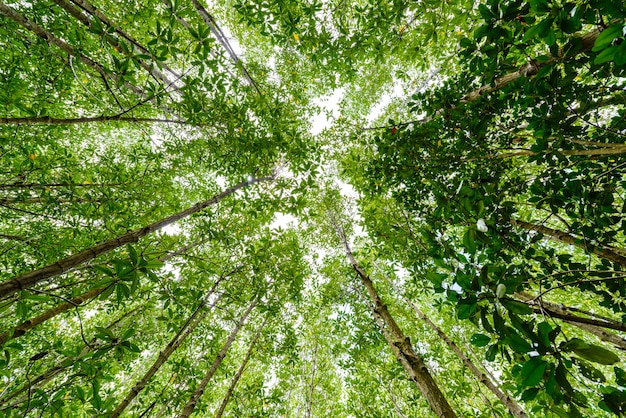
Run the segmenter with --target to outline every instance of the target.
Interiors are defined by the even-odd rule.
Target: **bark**
[[[106,290],[109,286],[93,289],[71,299],[67,302],[63,303],[52,308],[35,317],[23,322],[15,327],[11,330],[0,334],[0,346],[1,346],[8,341],[22,336],[33,328],[52,318],[73,308],[82,305],[85,301],[96,297]]]
[[[211,367],[202,380],[183,409],[178,418],[188,418],[193,411],[198,401],[203,394],[209,382],[217,370],[233,343],[238,333],[243,326],[250,313],[259,302],[256,298],[248,307],[231,333],[221,350],[218,354]]]
[[[242,376],[246,368],[248,362],[252,354],[254,347],[261,335],[263,329],[267,322],[267,317],[259,328],[254,338],[250,344],[247,352],[238,370],[233,378],[225,396],[224,397],[220,406],[218,410],[215,415],[215,418],[221,418],[226,407],[238,382]]]
[[[516,400],[502,390],[488,378],[486,374],[482,372],[472,360],[458,347],[456,343],[449,338],[436,324],[432,322],[428,316],[409,300],[404,298],[409,305],[424,322],[439,335],[439,336],[457,356],[476,378],[481,383],[489,389],[508,409],[513,417],[522,418],[527,416]]]
[[[571,156],[595,156],[599,157],[604,156],[617,155],[626,154],[626,147],[618,146],[617,145],[613,147],[605,146],[600,149],[576,150],[556,150],[561,154]],[[479,158],[477,157],[469,159],[469,161],[476,161],[484,158],[489,159],[498,159],[511,158],[525,156],[532,156],[542,154],[539,152],[535,152],[524,149],[506,153],[487,155]],[[549,150],[546,152],[550,152],[553,150]]]
[[[144,389],[148,382],[159,370],[167,361],[169,358],[204,319],[207,315],[209,311],[203,309],[208,299],[215,291],[220,282],[225,277],[222,277],[216,281],[209,292],[200,304],[170,341],[163,351],[160,352],[157,358],[150,368],[134,386],[127,395],[117,407],[109,418],[118,418],[122,413],[140,392]]]
[[[626,268],[626,257],[622,256],[614,251],[607,248],[600,247],[585,243],[584,241],[577,237],[562,231],[539,225],[519,220],[510,220],[511,224],[530,231],[534,231],[543,234],[553,241],[571,245],[584,250],[586,252],[591,253],[599,257],[606,259],[622,266]]]
[[[527,78],[536,75],[542,68],[556,64],[566,58],[564,48],[560,48],[556,57],[547,53],[547,59],[541,62],[532,60],[522,67],[517,71],[495,79],[493,83],[481,87],[465,95],[460,102],[471,102],[476,100],[485,95],[501,89],[511,83],[521,78]],[[581,37],[582,45],[580,49],[575,55],[579,55],[592,49],[596,40],[603,29],[597,29],[585,34]]]
[[[103,66],[74,49],[72,46],[65,42],[35,23],[30,21],[10,7],[3,3],[0,3],[0,14],[14,21],[28,30],[52,44],[56,46],[69,55],[78,58],[81,62],[94,70],[104,78],[111,78],[117,82],[119,78],[110,72],[106,70]],[[124,85],[132,91],[144,97],[146,96],[143,90],[125,81]]]
[[[252,78],[245,67],[240,62],[239,58],[232,48],[225,35],[218,25],[216,21],[200,3],[198,0],[191,0],[196,10],[210,30],[215,38],[222,46],[226,50],[232,61],[235,65],[240,67],[245,78],[255,89],[260,96],[261,92],[256,83]]]
[[[143,118],[125,117],[121,115],[113,115],[109,116],[88,117],[72,118],[55,118],[47,116],[43,117],[2,118],[0,118],[0,125],[25,125],[38,124],[61,125],[84,124],[88,123],[117,121],[133,123],[143,123],[141,122],[152,123],[187,124],[187,122],[182,120],[155,118]]]
[[[0,298],[4,298],[22,290],[33,286],[45,280],[62,274],[77,266],[83,264],[124,245],[136,242],[143,237],[177,221],[199,212],[241,189],[258,182],[273,180],[273,176],[254,178],[238,184],[207,200],[199,203],[189,208],[141,228],[133,230],[110,240],[101,243],[75,254],[36,270],[26,273],[0,284]]]
[[[150,65],[143,60],[133,56],[133,54],[127,52],[125,48],[120,47],[120,43],[118,39],[111,35],[106,35],[102,37],[117,50],[123,52],[127,57],[132,58],[158,82],[159,81],[163,82],[166,87],[171,86],[180,95],[181,93],[180,88],[177,86],[162,73],[153,65]],[[58,5],[88,28],[92,28],[92,22],[90,18],[81,12],[81,11],[64,0],[52,0]]]
[[[315,381],[314,383],[315,378],[317,363],[317,354],[318,346],[316,341],[313,353],[313,358],[311,374],[310,385],[309,395],[307,403],[306,418],[311,418],[312,415],[313,397],[315,386]]]
[[[115,187],[125,185],[130,183],[90,183],[86,184],[82,183],[30,183],[17,182],[9,184],[0,184],[0,189],[14,189],[18,188],[27,189],[41,189],[48,188],[67,187],[71,188],[78,187],[92,188],[111,187]]]
[[[184,18],[176,14],[172,8],[171,1],[169,0],[162,0],[163,3],[172,13],[183,27],[189,30],[192,26]],[[236,79],[236,75],[232,73],[229,69],[226,68],[225,70],[228,75]],[[211,49],[210,54],[216,59],[218,59],[219,55],[212,50]]]
[[[405,369],[409,377],[415,384],[427,401],[432,411],[440,418],[448,418],[457,417],[437,384],[431,375],[422,357],[415,352],[409,338],[404,333],[397,324],[380,297],[369,276],[365,273],[357,262],[352,252],[342,229],[330,215],[335,226],[349,260],[367,291],[374,313],[380,317],[385,327],[381,330],[387,329],[390,337],[389,342],[396,356]]]
[[[112,23],[107,17],[94,6],[86,0],[71,0],[71,2],[80,7],[91,15],[96,17],[107,26],[114,28],[115,32],[132,44],[142,53],[152,56],[153,59],[157,59],[150,51],[140,43],[120,28]],[[182,78],[180,74],[170,68],[165,64],[160,62],[158,65],[178,79]]]
[[[539,306],[536,310],[539,313],[543,313],[563,320],[568,323],[592,334],[604,341],[609,343],[622,350],[626,350],[626,340],[620,336],[608,331],[607,328],[623,331],[626,331],[626,325],[619,323],[594,320],[578,316],[571,314],[567,307],[542,300],[536,300],[535,297],[525,292],[519,292],[514,295],[529,304]]]
[[[28,320],[13,328],[13,330],[0,334],[0,346],[12,339],[20,337],[33,328],[52,318],[73,308],[82,305],[86,300],[95,298],[111,286],[116,284],[90,290],[69,300],[65,303],[56,306],[35,317]],[[204,241],[198,241],[184,247],[174,252],[164,255],[158,259],[163,262],[182,254],[198,245]],[[218,282],[223,279],[221,277]]]
[[[74,358],[67,357],[56,365],[48,369],[34,378],[30,379],[29,383],[24,385],[4,398],[0,399],[0,405],[5,404],[18,396],[24,392],[30,389],[43,386],[61,372],[74,364],[96,349],[97,338],[93,338],[88,345],[83,348],[79,355]],[[123,321],[129,320],[141,310],[139,308],[135,308],[112,322],[107,328],[115,331]],[[15,407],[26,401],[28,399],[23,397],[11,405],[3,408],[3,410]]]

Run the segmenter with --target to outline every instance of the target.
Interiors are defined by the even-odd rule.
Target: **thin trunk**
[[[106,289],[114,284],[110,284],[109,286],[93,289],[86,292],[50,309],[35,317],[23,322],[12,329],[1,334],[0,335],[0,346],[1,346],[8,341],[22,336],[33,328],[54,317],[71,309],[82,305],[85,301],[96,297],[106,290]]]
[[[83,63],[94,70],[104,78],[110,78],[117,82],[119,78],[107,70],[101,65],[73,48],[72,46],[65,42],[35,23],[29,20],[4,3],[0,3],[0,14],[12,20],[38,36],[55,45],[69,55],[77,58]],[[125,81],[124,85],[134,92],[144,97],[146,96],[143,90]]]
[[[218,26],[216,21],[200,3],[198,0],[191,0],[196,10],[213,34],[215,38],[227,52],[230,57],[233,64],[241,68],[243,74],[246,79],[255,89],[260,96],[261,92],[257,85],[239,59],[222,30]]]
[[[224,397],[220,406],[216,413],[215,418],[221,418],[226,407],[238,382],[242,376],[246,368],[248,362],[252,354],[254,347],[261,335],[263,329],[267,322],[267,316],[264,321],[258,330],[252,341],[249,346],[248,350],[236,374],[233,378],[225,396]]]
[[[311,418],[312,415],[313,397],[315,385],[315,380],[314,382],[316,372],[317,362],[317,355],[318,345],[316,341],[313,353],[313,357],[311,374],[310,385],[309,397],[307,403],[306,418]]]
[[[0,298],[4,298],[22,290],[33,286],[45,280],[62,274],[77,266],[94,259],[126,244],[136,242],[143,237],[177,221],[203,210],[207,207],[216,203],[240,189],[258,182],[273,180],[273,176],[254,178],[231,187],[210,199],[199,203],[187,209],[138,229],[132,230],[122,235],[94,246],[39,269],[26,273],[0,284]]]
[[[541,62],[532,60],[517,71],[498,78],[491,83],[481,87],[465,95],[460,102],[471,102],[476,100],[485,95],[501,89],[514,81],[523,77],[530,77],[536,75],[542,68],[553,65],[561,61],[565,56],[565,51],[562,47],[558,52],[557,56],[552,56],[547,53],[547,58]],[[602,29],[596,29],[581,36],[581,46],[575,55],[591,50]]]
[[[605,156],[626,154],[626,147],[609,147],[607,146],[600,149],[582,150],[558,150],[560,154],[571,156]],[[525,156],[532,156],[541,154],[544,152],[534,152],[530,150],[520,150],[511,152],[498,154],[489,154],[482,157],[475,157],[468,160],[469,161],[474,161],[484,159],[501,159]]]
[[[93,188],[108,187],[113,187],[122,186],[130,183],[87,183],[89,184],[81,183],[32,183],[14,182],[16,183],[4,184],[0,184],[0,189],[13,189],[17,188],[28,189],[41,189],[45,188],[68,187],[72,188],[75,187]]]
[[[54,204],[77,203],[100,203],[100,200],[95,200],[82,198],[64,199],[59,199],[39,197],[29,197],[27,198],[10,198],[0,199],[0,205],[23,204],[29,205],[32,204],[45,203]]]
[[[24,392],[35,387],[43,386],[62,371],[70,367],[77,362],[96,349],[97,338],[93,338],[82,350],[78,356],[71,358],[67,357],[56,365],[48,369],[34,378],[30,379],[29,383],[24,385],[9,395],[0,399],[0,405],[5,404],[10,400],[15,398]],[[119,327],[122,322],[130,319],[140,311],[140,308],[135,308],[117,319],[106,327],[114,331]],[[3,410],[15,407],[28,399],[22,398],[11,405],[3,408]]]
[[[525,292],[514,293],[516,297],[528,303],[539,305],[538,312],[542,312],[551,316],[555,316],[570,324],[590,333],[602,340],[609,343],[622,350],[626,350],[626,340],[620,336],[606,330],[606,323],[602,326],[598,325],[599,320],[594,324],[577,321],[582,317],[572,315],[567,307],[542,300],[536,300],[535,297]],[[626,331],[622,325],[612,329],[617,329]]]
[[[193,411],[198,401],[203,394],[209,382],[217,370],[233,343],[238,333],[243,326],[250,313],[258,303],[257,298],[250,304],[229,336],[226,342],[217,356],[211,367],[202,380],[183,409],[182,413],[179,416],[179,418],[188,418]]]
[[[215,291],[220,282],[224,276],[215,282],[210,291],[196,309],[179,330],[175,336],[170,341],[163,351],[160,352],[157,358],[150,368],[143,376],[133,387],[127,395],[117,407],[109,418],[117,418],[128,406],[139,393],[144,389],[148,382],[158,371],[161,367],[203,320],[207,315],[209,311],[203,309],[208,299]]]
[[[176,18],[183,27],[188,30],[192,27],[191,26],[187,20],[180,16],[175,13],[172,7],[171,1],[169,0],[162,0],[163,4],[167,7]],[[219,57],[219,56],[212,48],[210,52],[210,54],[216,59],[220,58]],[[225,70],[228,75],[236,79],[236,75],[231,72],[227,67]]]
[[[502,390],[494,383],[490,380],[486,374],[482,372],[470,358],[458,347],[456,343],[449,338],[435,323],[431,321],[429,317],[407,298],[404,299],[424,322],[439,335],[439,336],[458,357],[477,379],[481,383],[491,391],[508,409],[513,417],[522,418],[527,416],[516,400]]]
[[[380,316],[389,333],[389,343],[397,348],[398,353],[396,356],[405,369],[410,378],[415,384],[427,401],[433,412],[440,418],[451,418],[457,416],[450,406],[448,402],[430,373],[423,359],[414,350],[410,340],[399,327],[378,294],[371,280],[360,267],[351,251],[344,232],[334,219],[331,219],[334,223],[347,255],[354,269],[357,273],[366,289],[375,313]]]
[[[382,302],[373,284],[370,279],[363,271],[350,252],[349,257],[355,270],[358,274],[367,291],[376,311],[381,317],[388,328],[393,340],[393,344],[397,347],[401,357],[406,361],[402,362],[409,375],[426,399],[430,407],[437,416],[442,418],[446,417],[451,418],[457,416],[448,403],[445,397],[434,380],[422,358],[414,350],[409,338],[403,333],[386,307]]]
[[[511,219],[511,224],[527,230],[534,231],[543,234],[553,241],[571,245],[582,249],[586,252],[591,253],[620,265],[626,268],[626,257],[623,256],[607,248],[585,243],[584,241],[577,237],[562,231],[544,226],[518,220]]]
[[[103,37],[107,42],[118,50],[123,52],[127,57],[132,58],[158,82],[161,81],[167,86],[172,86],[175,91],[179,94],[181,94],[180,88],[177,86],[162,73],[153,65],[150,65],[143,60],[133,56],[133,54],[125,48],[121,47],[118,38],[108,34]],[[92,22],[89,17],[82,13],[82,11],[64,0],[52,0],[58,5],[88,28],[92,28]]]
[[[142,118],[126,117],[121,115],[118,115],[91,117],[69,118],[55,118],[47,116],[43,117],[2,118],[0,118],[0,125],[25,125],[38,124],[61,125],[82,124],[117,121],[133,123],[140,123],[144,122],[149,123],[156,123],[179,124],[183,125],[188,123],[186,121],[182,120],[155,118]]]
[[[96,298],[101,293],[114,284],[96,289],[90,290],[69,300],[65,303],[61,304],[50,309],[36,317],[28,320],[13,328],[12,332],[8,331],[0,334],[0,346],[2,346],[5,342],[23,335],[36,326],[56,316],[82,304],[88,299]],[[163,262],[182,254],[191,249],[204,242],[201,240],[188,245],[174,252],[168,253],[158,259]]]
[[[70,0],[75,4],[80,7],[91,15],[97,17],[102,22],[111,28],[123,38],[135,46],[141,53],[149,55],[154,59],[157,59],[149,50],[128,34],[119,27],[115,25],[100,11],[86,0]],[[180,79],[181,75],[160,61],[159,66],[173,75],[176,79]]]

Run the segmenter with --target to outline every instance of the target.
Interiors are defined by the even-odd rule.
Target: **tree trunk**
[[[267,322],[267,316],[264,321],[258,330],[254,338],[250,344],[247,352],[243,360],[241,365],[235,375],[226,393],[218,410],[215,415],[215,418],[221,418],[226,407],[238,382],[243,374],[246,368],[248,362],[252,354],[253,349],[255,345],[260,337],[263,329]]]
[[[126,244],[136,242],[143,237],[179,220],[201,211],[239,190],[252,184],[263,181],[274,180],[274,175],[260,178],[254,178],[231,187],[210,199],[199,203],[187,209],[138,229],[132,230],[122,235],[94,246],[44,267],[21,275],[0,284],[0,298],[4,298],[22,290],[35,285],[49,278],[60,275],[77,266],[92,260],[99,256],[107,253]]]
[[[0,346],[12,339],[20,337],[36,326],[58,315],[82,304],[87,300],[97,297],[109,287],[115,284],[110,284],[109,286],[93,289],[71,299],[67,302],[56,306],[35,317],[23,322],[15,327],[11,330],[0,334]]]
[[[318,345],[317,341],[316,341],[313,353],[312,366],[310,382],[310,386],[309,395],[307,402],[306,418],[311,418],[312,414],[313,401],[313,397],[315,385],[315,377],[317,365],[317,355]]]
[[[177,86],[162,73],[153,65],[150,65],[142,59],[136,57],[129,51],[124,48],[120,47],[120,43],[118,39],[111,35],[103,37],[107,42],[118,50],[123,52],[127,57],[132,58],[146,71],[158,82],[163,82],[166,88],[170,86],[180,95],[182,94],[179,87]],[[84,14],[78,9],[64,0],[52,0],[58,5],[88,28],[92,28],[92,22],[90,18]]]
[[[69,55],[77,58],[83,63],[94,70],[104,78],[111,78],[117,82],[119,78],[114,74],[106,70],[103,66],[84,55],[65,42],[35,23],[26,19],[25,17],[3,3],[0,3],[0,14],[14,21],[20,25],[34,33],[38,36],[55,45]],[[146,95],[143,90],[126,82],[123,84],[135,93],[145,97]]]
[[[145,118],[125,117],[120,114],[119,115],[90,117],[68,118],[55,118],[47,116],[41,117],[2,118],[0,118],[0,125],[25,125],[38,124],[61,125],[83,124],[88,123],[104,122],[117,121],[133,123],[139,123],[143,122],[150,123],[187,124],[187,122],[183,120],[155,118]]]
[[[67,357],[56,365],[48,369],[36,377],[32,378],[29,382],[5,397],[0,399],[0,405],[5,404],[18,396],[24,392],[30,389],[43,386],[62,371],[68,368],[95,350],[95,346],[97,342],[97,338],[93,338],[82,350],[78,356],[74,357]],[[140,311],[140,308],[135,308],[117,319],[107,326],[108,329],[115,330],[119,327],[122,322],[130,319]],[[27,401],[27,397],[23,397],[11,405],[2,409],[4,410],[15,407],[24,402]]]
[[[215,20],[198,0],[191,0],[198,13],[212,33],[214,37],[222,46],[227,52],[232,62],[241,69],[242,72],[248,83],[253,86],[260,96],[261,92],[256,83],[252,78],[246,68],[242,64],[239,59],[222,30],[220,29]]]
[[[508,409],[512,416],[519,418],[523,418],[527,416],[517,401],[508,394],[505,393],[483,373],[461,349],[437,325],[431,321],[429,317],[407,298],[405,300],[422,320],[432,329],[436,332],[439,336],[458,357],[477,379],[480,382],[490,390]]]
[[[556,57],[547,53],[547,59],[540,62],[532,60],[517,71],[508,74],[496,79],[491,83],[481,87],[465,95],[460,102],[471,102],[476,100],[485,95],[501,89],[507,85],[522,77],[530,77],[535,75],[544,67],[556,64],[564,58],[565,53],[564,48],[560,48]],[[595,29],[581,37],[582,45],[575,55],[591,50],[602,29]]]
[[[584,250],[586,252],[591,253],[620,265],[626,268],[626,257],[623,256],[609,249],[585,243],[582,239],[562,231],[550,228],[545,226],[533,224],[528,222],[513,219],[509,222],[513,225],[524,229],[540,233],[546,236],[553,241],[568,244]]]
[[[8,331],[0,334],[0,346],[2,346],[5,342],[23,335],[36,326],[56,316],[82,304],[88,299],[95,298],[103,292],[109,287],[115,285],[115,283],[108,286],[90,290],[80,295],[73,298],[67,302],[56,306],[50,309],[34,318],[28,320],[13,328],[12,332]],[[168,253],[158,258],[163,262],[182,254],[200,244],[204,241],[197,241],[174,252]]]
[[[389,344],[395,346],[394,353],[398,352],[396,356],[405,369],[410,378],[415,384],[427,401],[433,412],[440,418],[456,418],[456,414],[452,409],[435,381],[431,375],[424,361],[414,350],[410,340],[399,327],[378,294],[372,282],[358,264],[351,250],[344,232],[330,214],[329,215],[336,228],[350,262],[360,278],[362,283],[366,289],[372,304],[374,313],[380,317],[389,333]]]
[[[257,305],[258,301],[256,298],[248,307],[229,336],[226,342],[217,356],[211,367],[198,386],[185,406],[182,412],[179,416],[179,418],[188,418],[193,411],[198,401],[204,392],[209,382],[217,370],[217,369],[225,357],[229,349],[232,345],[238,333],[244,324],[247,318],[253,309]]]
[[[207,315],[209,310],[202,311],[209,297],[214,294],[217,287],[221,281],[226,276],[222,276],[214,284],[204,299],[166,346],[164,350],[160,352],[157,358],[151,367],[135,385],[110,416],[110,418],[117,418],[128,406],[139,393],[144,389],[148,382],[158,371],[161,367],[203,320]],[[217,302],[217,300],[211,306],[212,309]]]
[[[86,0],[70,0],[75,4],[79,6],[93,16],[97,17],[102,22],[111,28],[123,38],[135,46],[141,53],[150,55],[154,61],[156,58],[148,49],[133,38],[119,27],[115,25],[101,12],[94,6]],[[161,62],[160,61],[159,66],[171,74],[177,79],[181,78],[180,74]]]
[[[605,329],[610,322],[604,324],[600,321],[595,321],[595,323],[580,322],[584,318],[571,314],[567,307],[542,300],[538,302],[535,297],[526,292],[519,292],[514,295],[527,303],[539,305],[538,311],[546,313],[551,316],[561,319],[568,323],[592,334],[604,341],[612,344],[619,349],[626,350],[626,340],[620,336],[610,332]],[[618,325],[611,329],[626,331],[625,327],[621,323],[613,323]]]

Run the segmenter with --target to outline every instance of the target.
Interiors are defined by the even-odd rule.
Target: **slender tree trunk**
[[[547,53],[547,59],[540,62],[532,60],[517,71],[505,75],[496,79],[491,83],[481,87],[465,95],[460,102],[471,102],[476,100],[485,95],[501,89],[516,80],[523,77],[530,77],[536,75],[542,68],[556,64],[564,58],[565,54],[564,48],[560,48],[556,57]],[[576,55],[591,50],[602,29],[596,29],[581,36],[581,46]]]
[[[192,27],[190,23],[182,17],[180,15],[176,14],[174,10],[172,9],[172,5],[170,0],[162,0],[162,2],[172,13],[183,27],[188,30]],[[210,53],[216,60],[220,57],[212,48]],[[225,70],[228,75],[234,78],[237,78],[237,76],[231,72],[227,67]]]
[[[415,384],[427,401],[433,412],[440,418],[456,418],[456,414],[452,409],[439,387],[431,375],[423,359],[414,350],[410,340],[399,327],[378,294],[371,280],[360,267],[352,253],[343,230],[331,214],[329,214],[336,228],[350,262],[360,278],[373,305],[374,314],[379,315],[388,331],[390,339],[389,343],[397,348],[398,353],[396,356],[405,369],[410,378]],[[396,350],[392,348],[395,354]]]
[[[309,395],[307,403],[306,418],[311,418],[312,414],[313,401],[313,397],[315,386],[315,378],[317,363],[317,356],[318,344],[316,340],[313,353],[312,366],[311,374],[310,385]]]
[[[24,322],[14,327],[12,331],[8,331],[0,334],[0,346],[2,346],[5,342],[23,335],[36,326],[56,316],[82,304],[89,299],[95,298],[108,288],[114,284],[96,289],[90,290],[69,300],[65,303],[56,306],[39,315]],[[204,241],[198,241],[184,247],[174,252],[168,253],[158,258],[163,262],[182,254],[198,245]]]
[[[25,125],[38,124],[61,125],[83,124],[90,123],[118,121],[133,123],[140,123],[144,122],[149,123],[188,124],[183,120],[155,118],[141,118],[127,117],[120,115],[112,115],[110,116],[87,117],[71,118],[55,118],[47,116],[43,117],[2,118],[0,118],[0,125]]]
[[[143,237],[161,229],[166,226],[203,210],[207,207],[216,203],[240,189],[258,182],[273,180],[274,176],[259,178],[254,178],[231,187],[210,199],[199,203],[187,209],[138,229],[132,230],[122,235],[94,246],[39,269],[21,275],[0,284],[0,298],[4,298],[35,285],[47,279],[60,275],[77,266],[94,259],[126,244],[136,242]]]
[[[477,379],[481,383],[491,391],[508,409],[513,417],[522,418],[527,416],[516,400],[502,390],[484,374],[471,359],[458,347],[456,343],[449,338],[430,318],[413,303],[405,297],[404,299],[424,322],[439,335],[439,336],[458,357]]]
[[[160,352],[156,360],[147,372],[143,376],[133,387],[127,395],[117,407],[109,418],[118,418],[138,394],[144,389],[148,382],[158,371],[161,367],[203,320],[209,311],[202,311],[208,299],[215,291],[220,282],[225,277],[222,277],[215,282],[210,291],[196,309],[179,330],[175,336],[170,341],[163,351]]]
[[[37,376],[29,381],[29,383],[22,386],[7,396],[0,399],[0,405],[5,404],[18,396],[24,392],[30,389],[43,386],[62,371],[70,367],[90,353],[94,351],[98,340],[94,337],[82,350],[79,355],[74,358],[66,358]],[[135,308],[117,319],[107,326],[108,329],[114,330],[118,328],[122,322],[129,320],[140,311],[140,308]],[[4,410],[15,407],[27,400],[25,397],[15,402],[10,406],[2,408]]]
[[[607,248],[587,244],[579,238],[563,231],[519,220],[512,219],[510,224],[531,231],[538,232],[546,236],[553,241],[571,245],[582,249],[586,252],[591,253],[620,265],[626,268],[626,257],[623,256]]]
[[[256,83],[252,78],[246,68],[241,63],[238,56],[232,48],[226,37],[215,20],[198,0],[191,0],[198,13],[213,34],[215,38],[227,52],[230,57],[232,62],[241,69],[242,72],[249,84],[253,86],[260,96],[261,92]]]
[[[606,330],[608,322],[602,326],[598,325],[599,321],[595,323],[590,323],[580,322],[581,317],[576,316],[570,313],[571,312],[567,307],[542,300],[536,300],[536,298],[526,292],[515,293],[516,297],[530,304],[538,305],[540,307],[537,311],[546,313],[551,316],[557,317],[568,323],[592,334],[604,341],[612,344],[616,347],[622,350],[626,350],[626,340],[620,336]],[[619,323],[613,322],[618,325],[612,329],[626,331],[625,327]]]
[[[89,299],[95,298],[103,292],[109,287],[114,285],[112,284],[108,286],[90,290],[69,300],[69,301],[56,306],[35,317],[23,322],[15,327],[11,330],[0,334],[0,346],[1,346],[8,341],[22,336],[33,328],[52,318],[73,308],[79,306]]]
[[[176,92],[180,95],[181,93],[180,88],[174,84],[162,73],[153,65],[150,65],[143,60],[133,56],[127,49],[120,47],[120,41],[115,37],[111,35],[108,35],[103,37],[107,42],[118,50],[123,52],[127,57],[131,57],[158,82],[163,82],[167,86],[171,85]],[[52,0],[58,5],[67,12],[88,28],[92,28],[92,22],[90,18],[82,13],[83,12],[64,0]]]
[[[106,70],[103,66],[84,55],[65,42],[35,23],[30,21],[10,7],[3,3],[0,3],[0,14],[14,21],[20,25],[34,33],[38,36],[55,45],[69,55],[77,58],[83,63],[94,70],[104,78],[111,78],[117,82],[118,77]],[[124,85],[135,93],[144,97],[146,96],[143,90],[125,81]]]
[[[217,370],[233,343],[238,333],[243,326],[250,313],[259,302],[256,298],[248,307],[239,321],[232,331],[223,347],[217,356],[211,367],[202,380],[183,409],[178,418],[188,418],[193,411],[198,401],[203,394],[209,382]]]
[[[254,347],[261,335],[263,329],[267,322],[267,316],[264,321],[258,330],[252,341],[249,346],[248,350],[236,374],[233,378],[229,387],[226,394],[223,399],[218,410],[215,415],[215,418],[221,418],[226,407],[238,382],[242,376],[246,368],[248,362],[252,354]]]
[[[89,14],[98,18],[102,22],[111,28],[123,38],[135,46],[141,53],[150,55],[154,61],[156,58],[150,51],[135,39],[133,38],[118,26],[113,24],[107,17],[94,6],[86,0],[72,0],[70,1],[89,13]],[[180,74],[173,70],[163,63],[159,61],[159,66],[171,74],[177,79],[181,78]]]

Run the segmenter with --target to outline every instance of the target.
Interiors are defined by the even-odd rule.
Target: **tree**
[[[420,2],[233,1],[169,0],[125,1],[48,0],[0,3],[0,298],[0,417],[47,416],[374,416],[620,416],[626,413],[626,374],[623,370],[626,244],[624,161],[626,40],[626,8],[621,0],[566,2],[539,0]]]

